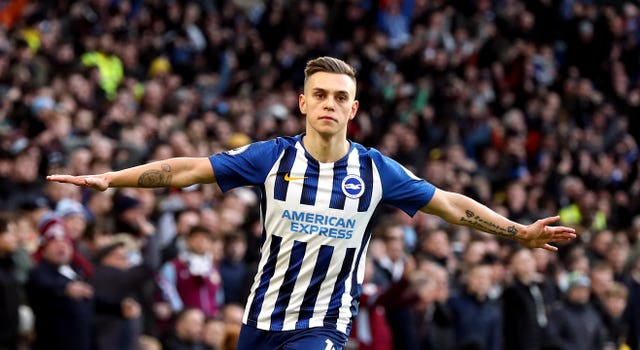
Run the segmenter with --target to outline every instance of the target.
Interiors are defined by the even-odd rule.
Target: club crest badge
[[[342,192],[349,198],[355,199],[361,197],[364,192],[365,188],[364,182],[359,176],[351,174],[345,177],[342,182]]]

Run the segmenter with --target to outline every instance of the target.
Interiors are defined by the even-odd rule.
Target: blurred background
[[[350,139],[381,151],[438,187],[467,194],[522,224],[559,213],[561,224],[575,227],[580,237],[554,253],[519,249],[519,245],[420,213],[413,219],[392,208],[381,208],[376,217],[358,318],[352,328],[348,349],[368,350],[455,349],[640,349],[640,190],[638,141],[640,136],[640,9],[638,1],[594,0],[330,0],[326,1],[184,0],[120,0],[52,1],[0,0],[0,349],[234,349],[244,305],[256,266],[261,231],[258,192],[248,187],[223,195],[215,184],[181,189],[112,189],[100,192],[45,181],[46,174],[96,174],[174,156],[206,156],[272,137],[302,133],[305,121],[297,106],[307,60],[324,55],[339,57],[357,68],[359,112],[347,131]]]

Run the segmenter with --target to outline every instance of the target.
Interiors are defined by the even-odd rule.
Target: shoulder
[[[296,142],[298,141],[296,137],[277,137],[272,139],[253,142],[253,143],[230,150],[224,153],[231,156],[240,155],[263,155],[268,152],[275,152],[278,150],[282,150],[288,147],[295,147]]]

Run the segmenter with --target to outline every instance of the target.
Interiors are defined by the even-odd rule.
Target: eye
[[[324,97],[324,93],[318,92],[314,94],[315,97],[319,99],[322,99]]]

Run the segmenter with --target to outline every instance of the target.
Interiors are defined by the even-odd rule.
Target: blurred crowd
[[[215,184],[176,189],[112,189],[100,192],[45,181],[45,175],[100,173],[173,156],[205,156],[276,136],[302,133],[305,122],[297,108],[306,60],[325,54],[342,58],[358,70],[359,113],[348,129],[349,139],[378,149],[440,188],[466,194],[525,225],[545,216],[559,214],[561,223],[576,228],[579,238],[554,252],[522,249],[516,244],[420,214],[413,219],[391,208],[381,208],[376,216],[358,315],[347,348],[363,350],[462,349],[530,349],[595,350],[640,349],[640,181],[639,172],[640,110],[640,4],[631,0],[313,0],[124,0],[46,1],[8,0],[0,4],[0,349],[234,349],[246,299],[258,258],[261,231],[257,192],[247,187],[223,195]]]

